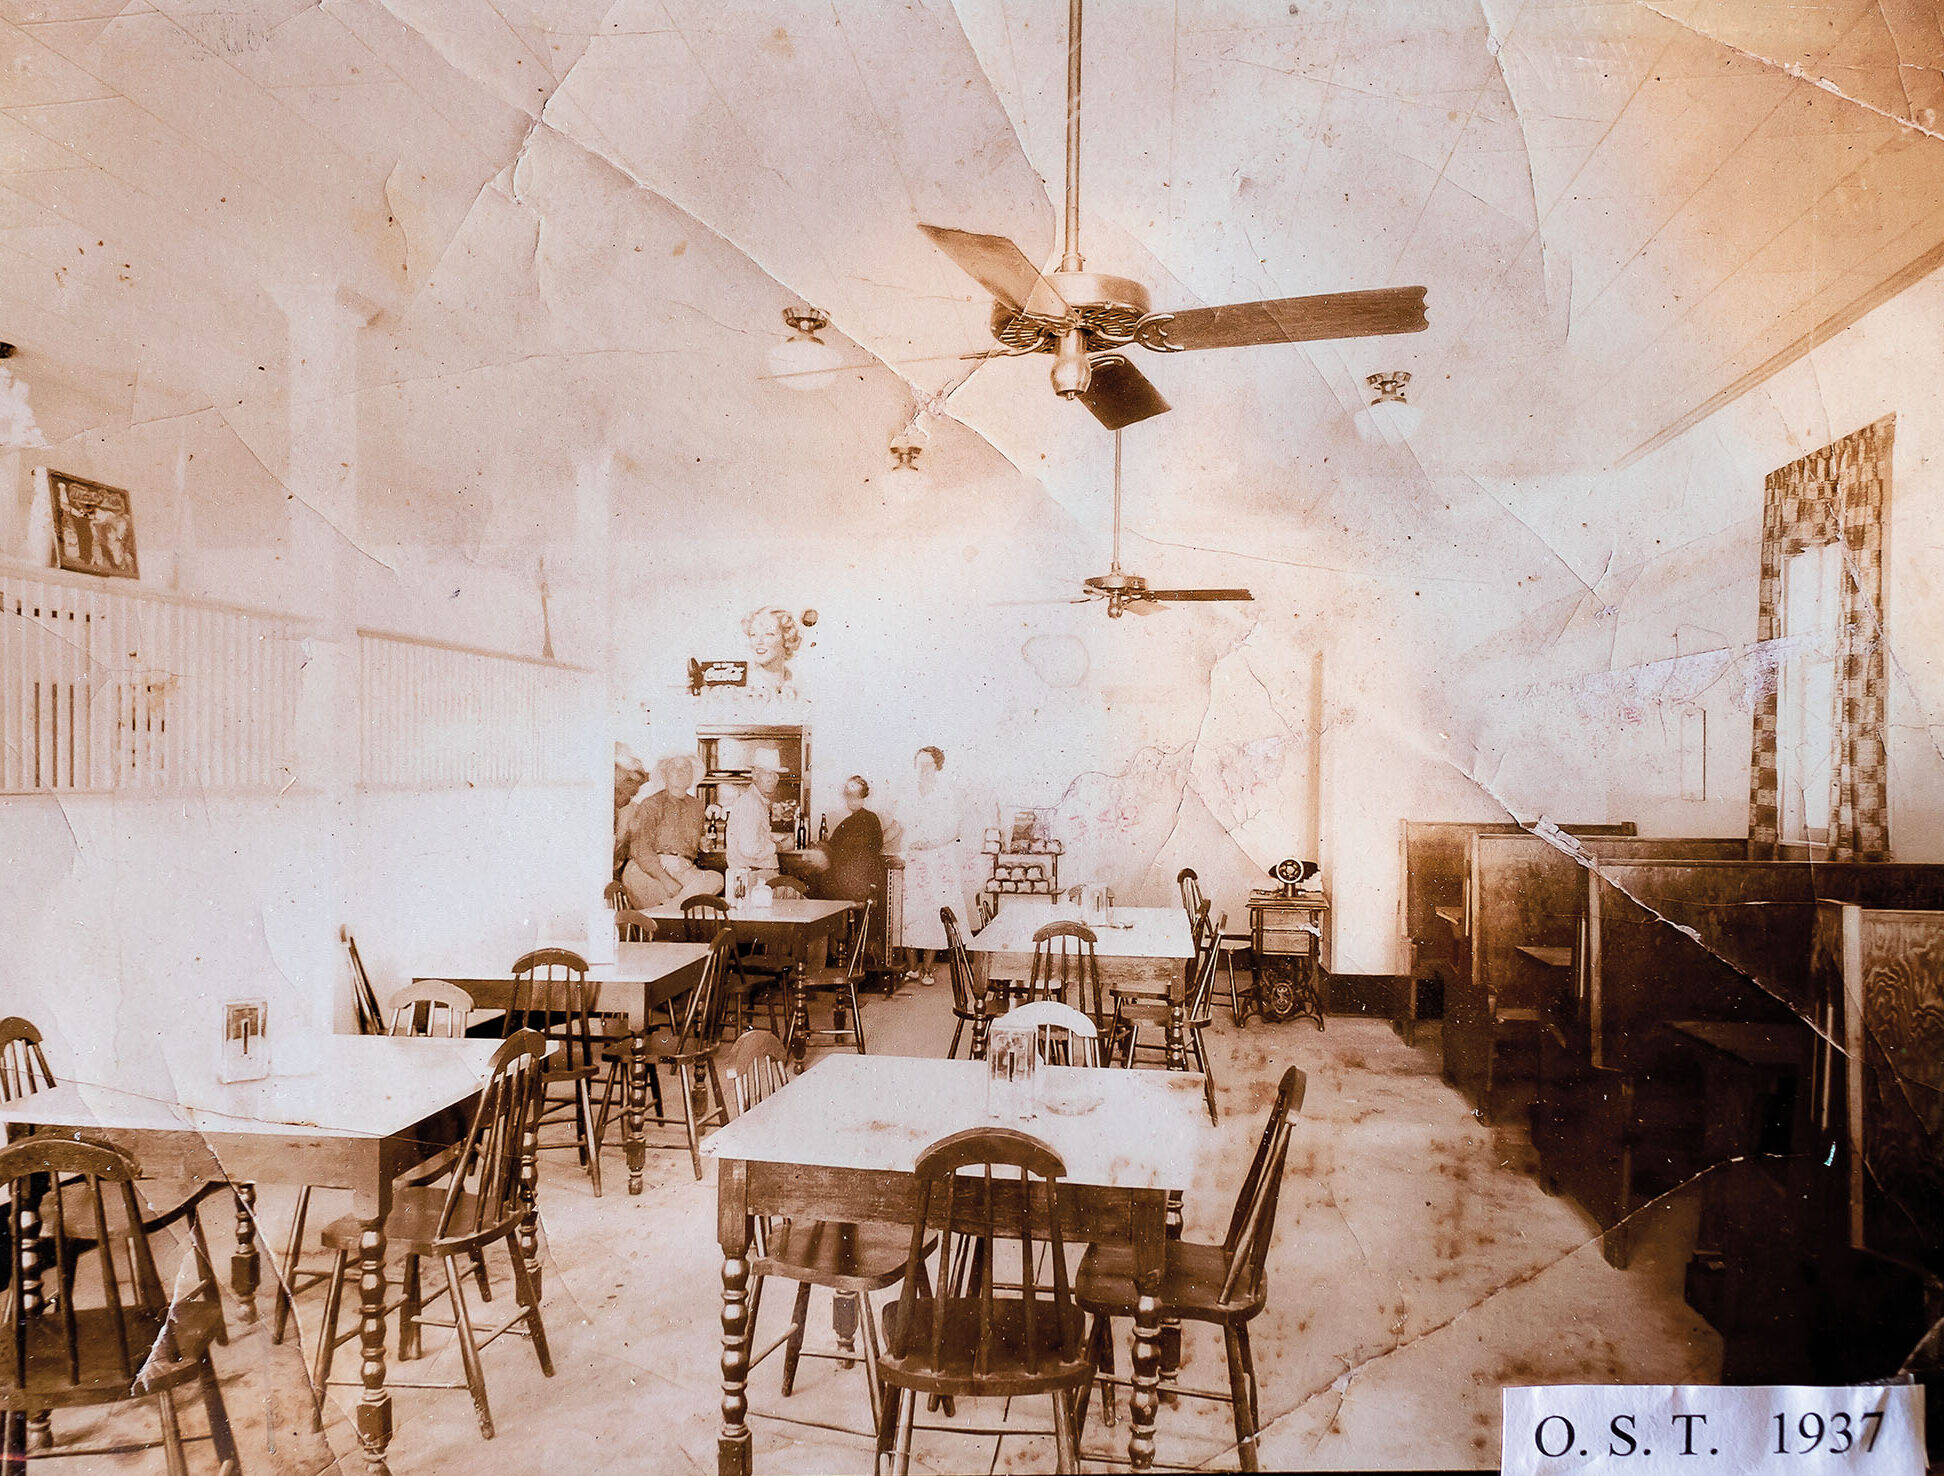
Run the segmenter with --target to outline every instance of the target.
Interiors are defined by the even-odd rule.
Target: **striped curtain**
[[[1758,641],[1769,651],[1782,636],[1782,572],[1785,561],[1807,548],[1838,541],[1843,545],[1841,620],[1836,670],[1836,703],[1829,858],[1833,860],[1885,860],[1890,854],[1887,805],[1886,694],[1883,617],[1883,556],[1885,513],[1890,483],[1895,418],[1892,414],[1773,472],[1766,478],[1758,612]],[[1778,683],[1769,681],[1756,706],[1751,777],[1750,856],[1774,857],[1779,840]]]

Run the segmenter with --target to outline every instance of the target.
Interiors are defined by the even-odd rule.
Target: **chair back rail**
[[[1290,1117],[1300,1112],[1306,1092],[1306,1075],[1293,1065],[1284,1072],[1251,1165],[1238,1194],[1223,1245],[1227,1264],[1220,1299],[1225,1303],[1257,1294],[1262,1287],[1268,1252],[1272,1241],[1291,1128]]]
[[[701,894],[686,898],[681,902],[683,941],[711,943],[721,928],[727,925],[729,904],[722,896],[711,894]]]
[[[784,1085],[788,1078],[788,1059],[781,1040],[769,1030],[749,1030],[737,1038],[723,1058],[723,1074],[729,1079],[731,1115],[738,1118]]]
[[[975,1128],[956,1133],[926,1148],[915,1164],[919,1211],[913,1226],[891,1356],[902,1359],[914,1353],[913,1338],[924,1336],[932,1369],[946,1363],[946,1327],[975,1329],[971,1365],[975,1380],[995,1372],[995,1363],[1024,1357],[1028,1373],[1040,1373],[1047,1350],[1037,1332],[1046,1318],[1059,1337],[1052,1350],[1062,1365],[1087,1358],[1068,1280],[1059,1202],[1065,1163],[1046,1143],[1011,1128]],[[1004,1346],[998,1337],[994,1272],[995,1249],[1000,1241],[1018,1242],[1021,1279],[1003,1289],[1015,1292],[1025,1331],[1024,1348]],[[968,1291],[954,1292],[949,1263],[954,1232],[973,1236],[982,1248]],[[1045,1224],[1051,1287],[1037,1281],[1035,1223]],[[918,1286],[934,1286],[929,1328],[918,1327]],[[925,1267],[927,1245],[935,1235],[939,1263],[929,1284]]]
[[[360,1033],[368,1035],[383,1035],[388,1033],[382,1008],[353,936],[346,927],[340,927],[341,939],[345,945],[352,975],[354,1010]]]
[[[637,943],[654,941],[657,930],[657,921],[646,912],[624,906],[615,910],[614,917],[618,943]]]
[[[397,1036],[448,1038],[464,1038],[474,1001],[463,988],[444,980],[423,979],[406,986],[393,994],[388,1006],[389,1034]]]
[[[713,937],[700,981],[688,994],[676,1025],[675,1047],[678,1054],[713,1045],[721,1035],[724,1015],[729,995],[729,973],[740,969],[734,930],[722,926]]]
[[[1028,983],[1027,1002],[1046,1000],[1066,1002],[1070,995],[1075,1006],[1096,1020],[1102,1019],[1105,1000],[1096,954],[1097,934],[1082,922],[1058,921],[1041,926],[1033,935],[1034,949]]]
[[[510,1003],[502,1022],[502,1035],[509,1039],[523,1030],[534,1030],[561,1048],[550,1064],[554,1069],[569,1071],[594,1067],[605,1032],[594,1027],[600,992],[599,982],[586,978],[588,965],[582,955],[563,948],[543,948],[528,952],[515,961],[511,971],[514,982]]]
[[[1007,1029],[1030,1028],[1034,1029],[1038,1056],[1049,1064],[1092,1067],[1102,1065],[1096,1023],[1082,1012],[1059,1001],[1037,1000],[1017,1007],[1004,1017]]]
[[[1206,1019],[1220,956],[1219,940],[1228,919],[1224,913],[1211,923],[1209,919],[1209,904],[1205,901],[1201,903],[1197,953],[1192,961],[1194,969],[1187,1001],[1187,1018],[1191,1021]]]
[[[964,1015],[975,1015],[982,1006],[984,991],[978,984],[955,914],[949,906],[940,907],[940,919],[946,938],[955,1009]]]
[[[0,1391],[52,1384],[81,1389],[84,1364],[94,1365],[83,1337],[112,1330],[113,1367],[125,1385],[120,1397],[126,1398],[151,1355],[170,1361],[177,1355],[167,1322],[168,1300],[154,1263],[134,1185],[140,1170],[130,1155],[115,1147],[83,1141],[34,1136],[0,1151],[0,1181],[8,1188],[9,1258],[6,1317],[10,1334]],[[99,1300],[84,1306],[80,1262],[89,1252],[98,1256]],[[51,1268],[58,1286],[48,1297],[42,1280],[40,1239],[52,1243]],[[55,1316],[46,1316],[45,1303],[54,1303]]]
[[[27,1019],[15,1016],[0,1020],[0,1102],[11,1102],[57,1084],[45,1058],[40,1030]]]
[[[800,898],[807,896],[807,887],[801,879],[788,874],[780,873],[769,880],[768,885],[773,895],[786,895]]]
[[[548,1041],[539,1031],[523,1030],[508,1037],[494,1053],[472,1123],[456,1159],[434,1235],[439,1242],[463,1241],[504,1233],[530,1209],[525,1172],[537,1150],[538,1123],[543,1103],[543,1073]]]

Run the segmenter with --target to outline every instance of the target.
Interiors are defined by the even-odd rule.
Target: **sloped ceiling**
[[[400,499],[450,473],[438,439],[483,443],[524,418],[550,436],[615,445],[643,466],[702,467],[665,483],[685,496],[759,490],[820,466],[829,488],[868,476],[891,429],[920,410],[961,422],[1082,518],[1100,521],[1108,438],[1045,386],[1045,361],[967,362],[988,341],[984,297],[914,229],[920,220],[1008,234],[1041,258],[1053,252],[1063,145],[1065,7],[1054,0],[864,0],[731,6],[699,0],[130,0],[0,0],[0,335],[19,344],[44,428],[56,438],[153,406],[213,405],[245,421],[277,389],[285,343],[276,294],[296,283],[334,281],[380,309],[364,370],[391,453],[367,486]],[[1087,26],[1082,245],[1091,266],[1143,279],[1161,307],[1418,282],[1429,287],[1431,330],[1408,338],[1142,358],[1175,412],[1128,434],[1151,538],[1204,545],[1216,517],[1271,555],[1322,545],[1357,549],[1379,515],[1336,494],[1363,481],[1435,483],[1606,466],[1944,241],[1944,143],[1936,136],[1944,47],[1931,6],[1876,0],[1387,0],[1185,0],[1096,6]],[[858,371],[822,395],[794,395],[762,377],[790,300],[828,310]],[[1348,431],[1366,372],[1409,368],[1426,423],[1407,454],[1364,449]]]

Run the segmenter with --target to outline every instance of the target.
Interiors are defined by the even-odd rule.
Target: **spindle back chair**
[[[624,1068],[618,1053],[608,1052],[607,1022],[597,1014],[600,983],[587,978],[588,965],[583,956],[565,948],[545,947],[524,953],[512,966],[513,992],[501,1023],[504,1038],[532,1029],[554,1046],[543,1068],[547,1100],[542,1117],[543,1126],[573,1119],[575,1132],[571,1142],[540,1143],[541,1149],[574,1148],[587,1171],[596,1197],[601,1197],[600,1140],[593,1104],[593,1081],[605,1063],[611,1076]]]
[[[984,1059],[986,1035],[985,991],[977,979],[955,915],[950,906],[940,908],[940,919],[947,942],[948,967],[953,993],[952,1009],[956,1024],[946,1058],[954,1058],[966,1025],[972,1025],[969,1059]]]
[[[470,1014],[474,1007],[473,999],[465,990],[445,980],[422,978],[392,994],[388,1009],[389,1033],[395,1036],[457,1039],[465,1037]]]
[[[897,1476],[908,1476],[918,1396],[1012,1398],[1044,1393],[1052,1396],[1054,1432],[1061,1470],[1077,1470],[1077,1442],[1069,1400],[1095,1376],[1082,1316],[1067,1277],[1061,1196],[1065,1164],[1049,1145],[1011,1128],[972,1128],[928,1146],[915,1165],[918,1212],[910,1234],[903,1288],[897,1302],[885,1312],[885,1349],[877,1362],[882,1380],[896,1392],[880,1426],[880,1449],[895,1429],[894,1463]],[[956,1285],[947,1265],[953,1240],[969,1236],[973,1249],[969,1274]],[[1017,1282],[994,1282],[994,1262],[1004,1244],[1017,1245],[1020,1272]],[[1035,1268],[1039,1246],[1043,1244],[1052,1283],[1042,1285]],[[933,1253],[938,1257],[935,1280],[926,1263]]]
[[[52,1409],[155,1399],[170,1476],[186,1476],[187,1466],[174,1400],[174,1391],[193,1382],[201,1392],[219,1465],[226,1476],[236,1471],[236,1450],[209,1349],[223,1335],[220,1309],[203,1298],[172,1299],[159,1275],[135,1185],[141,1171],[133,1158],[119,1147],[36,1135],[0,1150],[0,1184],[7,1186],[8,1260],[0,1353],[0,1467],[23,1470],[28,1458],[27,1419]],[[62,1447],[59,1456],[107,1454],[108,1450]],[[41,1277],[50,1270],[56,1284],[50,1290]],[[82,1271],[92,1257],[95,1276]]]

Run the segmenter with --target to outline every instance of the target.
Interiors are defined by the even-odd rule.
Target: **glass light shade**
[[[821,390],[834,383],[844,362],[842,353],[812,334],[800,332],[771,347],[767,356],[770,373],[783,385],[797,391]]]
[[[1422,410],[1401,399],[1382,398],[1354,416],[1354,423],[1359,436],[1371,444],[1400,445],[1416,432],[1422,421]]]

